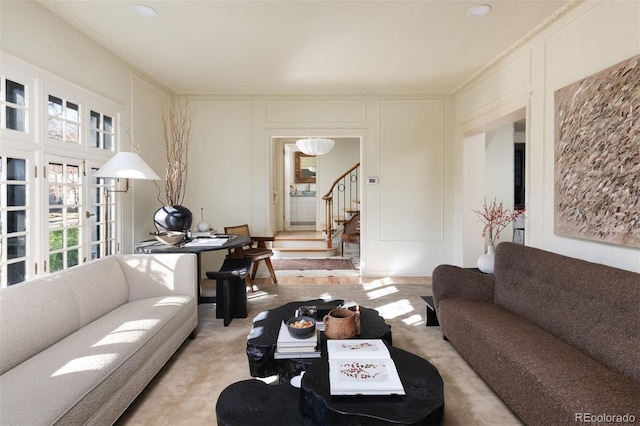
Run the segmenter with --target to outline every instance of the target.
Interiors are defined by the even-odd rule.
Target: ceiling
[[[576,2],[568,0],[411,0],[341,0],[325,1],[303,0],[226,0],[135,0],[40,0],[43,4],[122,58],[179,94],[408,94],[453,93],[537,28],[542,28]],[[492,5],[492,12],[482,17],[469,17],[466,10],[483,2]],[[155,17],[139,16],[133,12],[133,6],[142,2],[158,11]]]

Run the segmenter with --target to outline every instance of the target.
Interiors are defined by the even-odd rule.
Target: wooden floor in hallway
[[[327,284],[370,284],[378,281],[382,281],[386,284],[431,284],[431,277],[372,277],[350,276],[328,276],[288,276],[278,277],[278,283],[283,285],[292,284],[316,284],[320,285]],[[253,285],[259,288],[261,284],[271,284],[270,278],[255,278]]]

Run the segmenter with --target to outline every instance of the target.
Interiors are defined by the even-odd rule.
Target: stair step
[[[280,248],[272,248],[275,258],[290,257],[330,257],[336,255],[336,248],[326,248],[321,249],[317,248],[293,247],[282,247]]]
[[[333,248],[327,248],[329,243],[324,237],[322,232],[318,231],[281,231],[275,236],[275,240],[272,243],[271,248],[274,252],[274,257],[330,257],[336,255],[335,242]]]
[[[273,250],[278,249],[297,248],[301,248],[322,249],[327,247],[327,243],[324,239],[310,240],[280,240],[280,239],[273,242],[271,247]]]

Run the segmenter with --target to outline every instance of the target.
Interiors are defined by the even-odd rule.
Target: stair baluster
[[[325,202],[326,210],[326,230],[327,247],[332,249],[332,239],[334,232],[338,230],[333,224],[341,225],[348,221],[347,216],[360,211],[360,207],[354,210],[352,204],[360,202],[359,197],[359,184],[358,184],[360,168],[360,163],[357,163],[334,181],[330,189],[322,198]],[[339,215],[342,210],[343,214]]]

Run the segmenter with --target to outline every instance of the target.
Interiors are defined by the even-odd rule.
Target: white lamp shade
[[[116,154],[93,175],[94,177],[111,178],[126,178],[133,179],[156,180],[160,180],[160,178],[142,159],[138,154],[131,152],[120,152]]]
[[[301,139],[296,142],[297,147],[305,154],[310,155],[322,155],[328,153],[334,146],[335,142],[331,139],[317,138],[307,138],[305,139]]]

